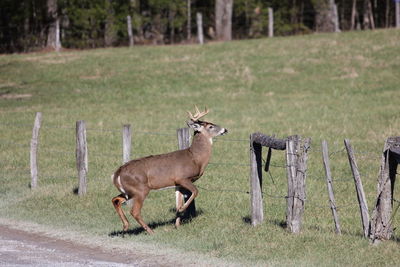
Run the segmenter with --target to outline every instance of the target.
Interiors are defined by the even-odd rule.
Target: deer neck
[[[212,139],[200,133],[195,133],[192,144],[191,145],[189,149],[193,156],[193,160],[198,164],[203,165],[207,165],[211,155],[212,149]]]

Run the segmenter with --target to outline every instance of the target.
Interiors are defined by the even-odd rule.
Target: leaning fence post
[[[86,131],[85,122],[81,120],[76,122],[76,160],[79,180],[78,195],[82,196],[82,195],[86,194],[87,190],[87,183],[88,161],[88,156],[86,136]]]
[[[348,154],[349,164],[350,164],[354,180],[360,209],[362,224],[363,225],[364,237],[368,238],[369,230],[369,224],[370,224],[368,208],[364,191],[360,176],[353,151],[349,140],[345,138],[344,143]]]
[[[337,234],[341,234],[339,219],[337,212],[337,208],[335,202],[334,194],[333,190],[332,179],[329,160],[328,147],[327,143],[324,139],[322,142],[322,150],[323,162],[325,170],[326,178],[327,182],[327,186],[332,214],[334,219],[335,227],[335,233]]]
[[[251,206],[251,225],[255,226],[263,222],[264,218],[263,209],[262,186],[262,146],[254,141],[254,134],[250,134],[250,184]]]
[[[32,132],[32,136],[30,150],[30,160],[31,180],[31,188],[33,188],[37,187],[38,174],[37,159],[38,141],[39,131],[41,126],[42,114],[41,112],[37,112],[35,117],[34,126]]]
[[[178,147],[180,150],[185,149],[189,147],[190,145],[190,133],[189,128],[179,128],[181,129],[177,129]],[[188,190],[179,186],[176,186],[175,190],[176,198],[176,208],[178,213],[179,208],[182,207],[183,203],[187,201],[190,197],[192,193]],[[193,199],[193,201],[188,207],[185,211],[182,217],[178,216],[176,219],[176,225],[179,226],[182,219],[183,218],[188,218],[196,216],[196,213],[195,202]]]
[[[128,125],[123,125],[123,163],[125,163],[129,161],[130,160],[131,150],[131,138],[132,134],[131,129],[131,125],[127,124]]]

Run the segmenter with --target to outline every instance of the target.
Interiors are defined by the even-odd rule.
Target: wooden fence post
[[[393,232],[392,225],[393,192],[396,175],[397,166],[400,162],[400,137],[390,137],[385,141],[381,162],[380,170],[378,178],[378,192],[375,207],[373,211],[370,229],[370,238],[375,244],[381,240],[386,240],[391,238]]]
[[[129,161],[130,160],[131,150],[131,138],[132,134],[131,129],[131,125],[127,124],[128,125],[123,125],[123,163],[125,163]]]
[[[87,183],[88,161],[88,156],[86,136],[86,131],[85,122],[81,120],[76,122],[76,158],[79,181],[78,194],[80,196],[86,194],[87,190]]]
[[[303,141],[300,136],[295,135],[287,138],[286,145],[287,173],[288,183],[287,208],[286,221],[288,230],[293,233],[299,233],[301,229],[302,219],[304,211],[306,195],[305,188],[308,153],[310,146],[310,140],[308,137]]]
[[[350,164],[354,180],[360,209],[362,226],[363,226],[364,237],[368,238],[369,232],[369,227],[370,223],[369,216],[368,207],[360,176],[353,151],[349,140],[345,138],[344,143],[348,154],[349,164]]]
[[[180,149],[185,149],[189,147],[190,145],[190,133],[189,128],[179,128],[181,129],[177,129],[178,147]],[[190,197],[192,193],[188,190],[179,186],[178,185],[175,189],[176,199],[176,207],[177,211]],[[193,201],[185,211],[182,217],[178,216],[176,219],[176,226],[179,226],[182,219],[184,218],[188,218],[195,217],[196,215],[196,211],[195,202],[193,199]]]
[[[196,16],[197,26],[197,33],[199,44],[204,44],[204,38],[203,29],[202,14],[198,12]]]
[[[251,225],[255,226],[263,222],[264,218],[263,209],[262,186],[262,146],[259,144],[254,142],[254,133],[250,137],[250,187],[251,209]]]
[[[127,17],[127,28],[129,40],[129,47],[133,47],[134,45],[134,41],[133,37],[132,28],[131,16],[129,14]]]
[[[274,36],[274,32],[273,27],[274,29],[274,23],[273,10],[272,8],[268,8],[268,37],[272,37]]]
[[[335,233],[337,234],[341,234],[339,219],[337,212],[334,195],[332,181],[329,158],[327,141],[323,140],[322,143],[322,150],[323,162],[325,170],[326,178],[327,182],[327,186],[332,214],[334,219],[335,227]]]
[[[37,186],[38,175],[37,158],[38,143],[39,131],[41,126],[42,114],[41,112],[37,112],[35,117],[34,126],[32,132],[32,136],[30,148],[30,161],[31,181],[31,188],[36,188]]]

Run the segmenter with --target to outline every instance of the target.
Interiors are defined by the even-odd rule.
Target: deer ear
[[[203,126],[197,122],[195,122],[191,120],[189,120],[188,122],[187,120],[187,125],[191,128],[196,131],[200,131]]]

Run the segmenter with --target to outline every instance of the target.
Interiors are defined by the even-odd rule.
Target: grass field
[[[343,144],[344,137],[350,139],[355,150],[370,211],[374,205],[379,164],[384,141],[389,136],[398,136],[400,127],[400,30],[378,31],[292,37],[209,44],[202,46],[176,46],[103,49],[0,56],[0,180],[0,217],[37,223],[53,229],[62,229],[106,238],[111,243],[122,239],[129,244],[153,244],[246,265],[341,265],[364,266],[399,265],[399,233],[395,231],[394,239],[373,247],[363,237],[354,185]],[[192,109],[195,104],[209,107],[211,111],[206,119],[229,129],[229,135],[218,138],[214,144],[212,160],[203,177],[196,182],[200,191],[195,203],[200,214],[191,222],[176,230],[171,222],[174,217],[174,192],[170,190],[152,192],[146,200],[142,213],[146,222],[155,226],[156,234],[151,236],[141,231],[131,217],[132,231],[123,236],[119,234],[122,225],[109,200],[118,193],[111,183],[110,176],[122,162],[121,132],[123,123],[133,124],[133,157],[166,152],[177,149],[176,128],[185,127],[186,111]],[[298,235],[291,235],[281,226],[285,220],[287,184],[283,151],[273,152],[271,174],[264,173],[264,195],[265,223],[254,228],[249,223],[249,147],[248,136],[256,131],[282,138],[296,133],[312,139],[307,182],[307,199],[302,232]],[[89,170],[88,194],[80,198],[72,192],[77,185],[75,161],[75,124],[76,120],[85,120],[88,128]],[[335,235],[328,199],[320,150],[321,142],[324,138],[329,144],[335,193],[343,234]],[[43,126],[40,133],[39,158],[39,187],[33,191],[29,187],[29,146],[34,116],[37,111],[43,112]],[[392,220],[395,228],[400,225],[400,213]],[[396,195],[400,199],[398,185]]]

